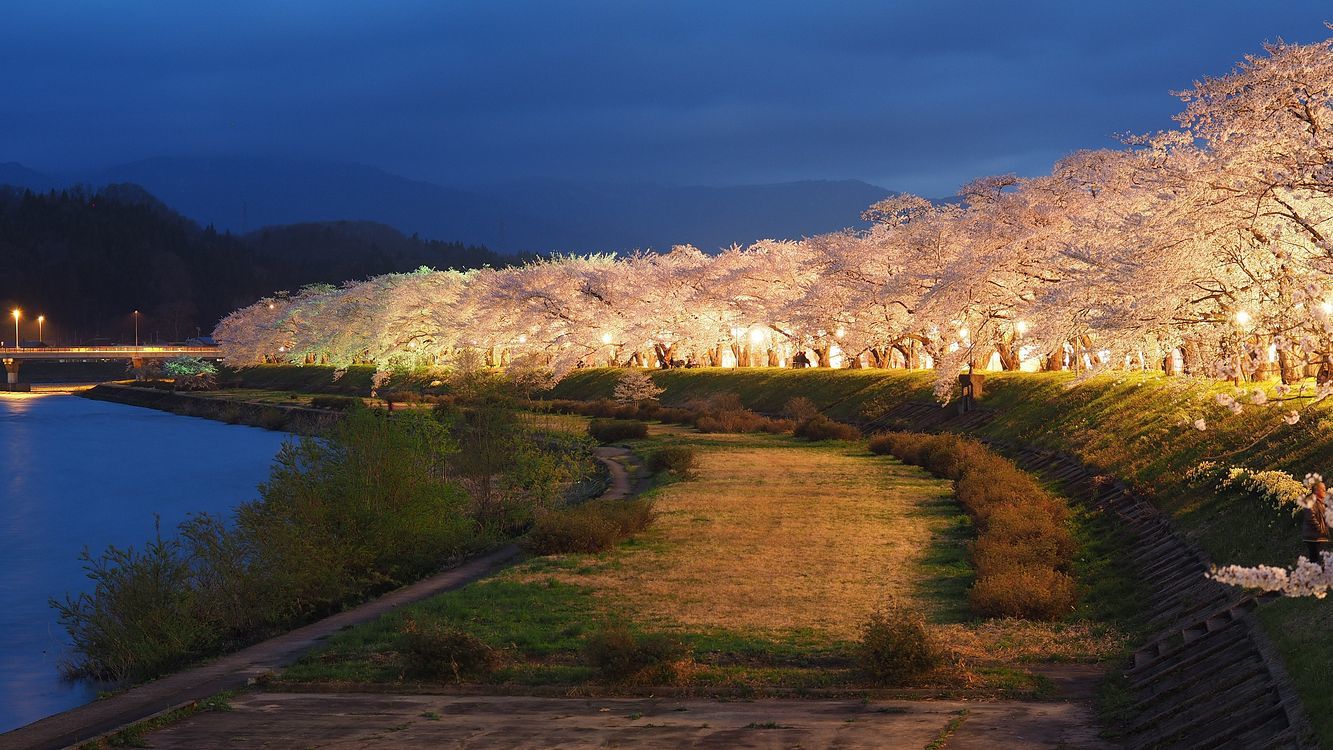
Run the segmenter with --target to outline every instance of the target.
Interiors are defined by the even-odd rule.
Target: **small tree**
[[[621,375],[613,393],[613,397],[616,402],[623,405],[637,405],[649,402],[656,402],[663,391],[652,379],[647,373],[639,370],[628,370]]]

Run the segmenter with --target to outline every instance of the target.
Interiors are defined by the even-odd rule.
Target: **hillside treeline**
[[[98,189],[80,188],[42,193],[0,186],[0,304],[23,309],[23,340],[36,340],[35,315],[45,314],[44,339],[56,343],[88,342],[98,338],[121,342],[134,340],[134,311],[139,309],[142,340],[171,341],[209,332],[223,315],[277,289],[296,289],[309,283],[333,283],[424,266],[466,268],[504,264],[506,259],[482,247],[410,237],[380,223],[343,221],[270,227],[241,236],[202,227],[172,210],[136,185],[121,184]],[[0,339],[13,340],[12,320],[4,320],[8,327]]]

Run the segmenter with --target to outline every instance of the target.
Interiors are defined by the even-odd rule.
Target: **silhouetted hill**
[[[365,220],[388,224],[407,234],[482,245],[504,252],[668,250],[674,244],[693,244],[708,252],[769,237],[793,239],[858,225],[861,211],[892,192],[860,181],[813,181],[722,187],[702,187],[533,180],[460,188],[404,178],[367,166],[253,158],[162,158],[149,159],[67,177],[60,184],[138,183],[177,210],[204,225],[245,233],[269,225],[340,220]],[[53,179],[27,170],[33,183],[11,178],[12,183],[43,188]]]
[[[30,319],[38,313],[48,315],[47,340],[69,342],[105,337],[121,341],[133,340],[133,310],[141,310],[140,327],[144,339],[178,340],[210,329],[227,312],[278,290],[294,290],[309,283],[334,283],[394,271],[407,271],[423,265],[465,268],[506,262],[485,248],[408,237],[389,226],[365,222],[339,222],[273,227],[242,236],[200,227],[137,185],[115,184],[94,192],[81,188],[41,193],[0,187],[0,303],[25,309]],[[24,339],[36,338],[25,329]]]

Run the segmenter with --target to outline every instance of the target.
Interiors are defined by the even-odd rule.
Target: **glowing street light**
[[[1021,335],[1024,334],[1028,331],[1030,326],[1026,321],[1020,320],[1015,324],[1016,331]]]
[[[1242,327],[1246,327],[1253,321],[1251,316],[1246,310],[1240,310],[1235,315],[1235,319],[1238,325]]]
[[[761,343],[763,338],[764,333],[762,329],[758,328],[755,328],[750,331],[749,336],[751,343],[757,345]]]
[[[135,347],[139,346],[139,321],[140,313],[138,310],[134,310],[133,313],[135,332]]]
[[[845,336],[847,331],[841,326],[836,329],[835,334],[836,337],[841,338]]]
[[[1333,314],[1333,302],[1326,301],[1321,303],[1320,307],[1322,311],[1325,315]]]
[[[969,338],[970,333],[969,329],[964,327],[965,328],[960,328],[958,332],[959,338],[965,341]]]
[[[602,343],[607,345],[611,344],[612,340],[612,336],[609,332],[602,334],[601,339]]]
[[[19,328],[19,323],[21,315],[21,310],[17,308],[14,308],[11,313],[15,323],[15,348],[21,348],[21,342]]]
[[[38,341],[39,345],[44,343],[43,332],[42,334],[44,319],[44,315],[40,315],[37,317],[38,327],[38,332],[39,336]]]
[[[528,338],[526,334],[520,334],[517,339],[518,344],[523,344],[527,343]]]

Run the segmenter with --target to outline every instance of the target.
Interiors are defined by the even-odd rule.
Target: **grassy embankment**
[[[620,622],[641,633],[665,633],[685,643],[688,655],[669,680],[684,691],[755,692],[822,689],[843,692],[869,688],[854,656],[859,627],[890,596],[924,610],[948,653],[945,665],[911,683],[912,693],[1042,695],[1050,684],[1027,669],[1033,662],[1101,659],[1120,653],[1124,633],[1100,620],[1112,593],[1091,591],[1082,610],[1060,623],[973,619],[968,613],[966,593],[973,577],[963,547],[972,534],[969,523],[950,496],[949,484],[891,459],[872,457],[861,443],[811,443],[770,435],[705,435],[683,427],[654,425],[649,439],[629,443],[643,454],[664,446],[692,446],[698,455],[693,480],[662,483],[649,491],[659,516],[650,528],[605,554],[537,556],[497,577],[436,598],[340,635],[284,675],[286,681],[413,683],[400,648],[405,623],[444,623],[477,636],[502,654],[500,669],[475,681],[506,686],[555,685],[600,690],[619,689],[602,681],[581,655],[590,636],[605,622]],[[579,430],[585,419],[553,415],[554,424]]]
[[[1072,376],[1064,373],[991,373],[985,385],[984,405],[997,413],[980,434],[1067,451],[1094,466],[1128,480],[1172,518],[1177,528],[1219,562],[1290,564],[1300,551],[1298,518],[1253,494],[1217,490],[1188,481],[1187,472],[1204,459],[1254,470],[1281,470],[1299,478],[1309,471],[1333,471],[1333,441],[1327,437],[1333,417],[1327,404],[1310,405],[1313,386],[1306,380],[1303,398],[1247,407],[1238,415],[1216,403],[1217,394],[1235,394],[1239,388],[1230,384],[1146,374],[1107,375],[1071,388]],[[657,383],[664,388],[663,403],[673,404],[719,392],[737,392],[748,407],[776,413],[794,396],[807,396],[834,418],[861,421],[905,400],[930,401],[931,374],[851,370],[686,370],[653,373]],[[1309,714],[1324,742],[1333,745],[1333,694],[1326,689],[1326,675],[1333,666],[1333,642],[1323,636],[1333,611],[1330,600],[1290,599],[1263,606],[1257,616],[1284,659]],[[574,372],[557,386],[554,397],[591,399],[608,397],[618,375],[613,369]],[[1283,424],[1279,417],[1291,409],[1303,410],[1296,425]],[[1247,391],[1262,386],[1272,400],[1276,383],[1246,384]],[[1199,432],[1191,423],[1202,416],[1209,428]]]

